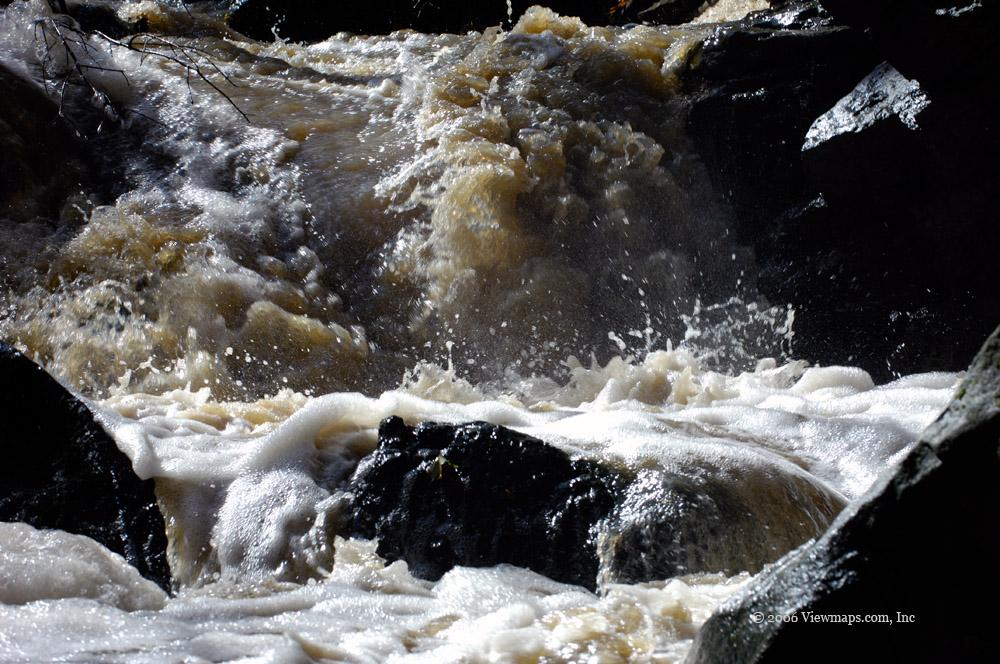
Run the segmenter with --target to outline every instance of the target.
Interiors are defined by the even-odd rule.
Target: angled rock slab
[[[843,98],[830,110],[815,120],[806,134],[803,150],[812,149],[838,136],[848,133],[858,133],[883,121],[895,118],[909,130],[918,130],[918,116],[930,102],[918,83],[905,78],[888,63],[882,63],[858,84],[852,92]]]
[[[1000,557],[1000,456],[1000,329],[991,336],[974,361],[953,402],[896,469],[883,476],[868,493],[845,510],[822,538],[787,555],[716,612],[702,628],[687,664],[838,661],[919,662],[978,662],[995,660],[995,616],[987,608],[1000,591],[995,566]]]
[[[37,528],[56,529],[89,537],[122,556],[144,576],[167,590],[170,585],[170,573],[166,557],[166,541],[164,521],[157,504],[152,480],[140,480],[135,474],[129,459],[95,420],[89,409],[42,369],[10,346],[0,343],[0,446],[3,462],[0,466],[0,521],[27,523]]]

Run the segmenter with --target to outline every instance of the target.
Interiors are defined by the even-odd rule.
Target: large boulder
[[[140,480],[135,474],[129,459],[95,420],[88,408],[42,369],[10,346],[0,343],[0,409],[4,430],[2,441],[4,462],[0,468],[0,521],[27,523],[37,528],[58,529],[89,537],[122,556],[144,576],[167,590],[170,585],[164,521],[157,504],[153,480]]]
[[[355,497],[353,534],[379,540],[379,554],[392,560],[405,559],[416,576],[435,580],[456,565],[488,566],[503,562],[524,566],[557,580],[594,588],[597,579],[596,524],[612,510],[627,480],[622,474],[586,461],[571,461],[564,453],[533,438],[483,422],[456,426],[426,423],[411,429],[399,418],[389,418],[380,425],[378,449],[362,462],[350,486]]]
[[[590,588],[614,582],[639,582],[699,572],[756,571],[812,537],[818,536],[844,505],[840,498],[789,464],[750,461],[724,468],[708,459],[675,464],[668,470],[651,463],[634,472],[584,459],[570,459],[563,451],[523,434],[482,422],[457,425],[427,423],[408,428],[400,418],[389,418],[380,427],[378,449],[361,463],[348,488],[354,496],[353,522],[344,534],[379,539],[379,553],[390,560],[405,559],[416,576],[435,580],[454,566],[486,566],[507,563],[526,567],[557,580]]]
[[[985,609],[1000,590],[993,568],[1000,555],[1000,429],[1000,329],[991,336],[974,361],[953,402],[897,467],[885,475],[867,494],[846,509],[821,539],[786,556],[716,612],[702,628],[688,662],[694,664],[812,661],[849,661],[860,657],[873,662],[978,662],[995,660],[994,615]]]
[[[737,22],[720,25],[702,45],[684,77],[682,93],[690,100],[686,129],[717,190],[736,211],[739,239],[751,244],[772,233],[775,219],[796,203],[810,200],[811,191],[806,191],[801,153],[802,141],[815,118],[828,109],[879,61],[860,33],[836,24],[817,2],[793,2],[778,10],[753,13]]]
[[[805,355],[828,361],[850,359],[828,355],[831,348],[853,355],[882,379],[894,372],[957,368],[989,331],[989,322],[1000,303],[995,284],[1000,272],[993,250],[1000,241],[1000,230],[994,222],[993,184],[996,178],[995,156],[999,148],[994,117],[986,117],[995,106],[971,87],[961,100],[933,92],[887,63],[876,68],[811,125],[804,138],[801,159],[806,203],[791,205],[768,241],[771,258],[764,267],[761,285],[773,298],[798,304],[797,330],[808,345],[799,347]],[[855,341],[861,333],[867,339],[860,356]]]
[[[997,95],[990,87],[996,78],[992,65],[1000,54],[1000,42],[995,38],[1000,9],[996,2],[977,0],[958,1],[954,0],[876,0],[860,3],[855,0],[822,0],[823,5],[839,23],[851,26],[866,33],[877,50],[906,77],[916,79],[933,95],[956,94],[963,97],[975,92]]]
[[[995,285],[1000,265],[991,254],[1000,238],[992,201],[998,138],[995,109],[999,72],[988,55],[996,50],[997,14],[972,4],[963,12],[952,3],[826,2],[796,2],[719,27],[683,79],[692,100],[687,127],[717,189],[735,209],[737,237],[754,248],[760,268],[756,286],[770,301],[791,303],[796,309],[796,353],[820,362],[861,364],[879,380],[910,371],[957,368],[976,349],[1000,301]],[[919,108],[888,113],[887,99],[903,104],[903,87]]]

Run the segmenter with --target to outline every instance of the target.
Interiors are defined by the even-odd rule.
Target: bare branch
[[[132,51],[140,53],[143,57],[148,55],[168,61],[183,68],[186,74],[189,91],[191,90],[191,76],[193,75],[205,83],[221,96],[249,123],[249,118],[227,93],[211,80],[202,67],[208,67],[208,74],[216,74],[233,87],[239,87],[208,55],[204,50],[191,46],[186,46],[162,37],[143,33],[130,37],[125,43],[98,32],[96,34],[110,43]]]
[[[145,114],[130,108],[120,106],[91,80],[92,72],[107,73],[121,75],[127,85],[132,85],[124,70],[100,65],[95,57],[92,39],[99,39],[108,45],[109,53],[118,48],[138,53],[141,67],[149,56],[182,68],[192,104],[194,100],[193,80],[200,80],[228,102],[247,123],[250,119],[220,85],[224,83],[234,87],[239,87],[235,81],[215,63],[207,52],[202,49],[159,36],[143,33],[134,35],[123,41],[98,31],[85,33],[70,19],[57,16],[36,21],[34,27],[35,40],[44,45],[44,54],[41,59],[42,77],[46,85],[54,81],[58,88],[60,116],[66,117],[63,111],[67,86],[79,86],[86,89],[116,118],[131,114],[162,124]],[[218,84],[212,77],[222,78]]]

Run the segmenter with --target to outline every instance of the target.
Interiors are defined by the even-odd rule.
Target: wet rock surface
[[[614,511],[602,526],[599,547],[602,583],[637,583],[701,572],[719,572],[731,575],[747,572],[755,573],[806,541],[821,534],[845,505],[842,498],[814,482],[791,473],[775,473],[770,469],[749,465],[737,471],[702,462],[691,464],[682,471],[642,470],[625,491]]]
[[[705,42],[683,80],[685,93],[690,99],[687,129],[720,194],[736,211],[738,239],[756,246],[764,259],[781,259],[766,253],[765,239],[775,232],[775,221],[795,202],[807,195],[801,145],[810,126],[879,62],[862,35],[837,24],[816,2],[794,2],[779,10],[755,13],[738,22],[719,26]]]
[[[894,119],[911,131],[919,131],[918,116],[931,103],[918,82],[904,78],[893,66],[883,62],[860,82],[852,92],[836,103],[834,107],[815,120],[808,130],[802,150],[807,151],[822,146],[845,134],[863,132],[882,122]]]
[[[757,285],[771,301],[790,302],[796,307],[797,354],[826,363],[861,363],[879,379],[917,370],[957,368],[977,348],[1000,301],[993,285],[1000,273],[992,252],[1000,238],[991,197],[1000,145],[995,116],[998,76],[995,65],[997,14],[995,6],[889,2],[865,3],[797,2],[718,28],[685,80],[693,98],[688,125],[715,185],[736,211],[738,237],[754,247],[761,268]],[[820,131],[835,117],[838,131]],[[863,349],[853,341],[863,335]]]
[[[0,64],[0,93],[6,101],[0,108],[0,215],[0,222],[11,223],[33,222],[39,217],[56,217],[68,197],[92,186],[91,172],[93,160],[85,145],[60,116],[58,107],[39,86],[30,83],[4,65]]]
[[[122,556],[144,576],[169,590],[170,574],[165,553],[166,545],[164,521],[157,504],[152,480],[141,480],[134,474],[130,460],[123,454],[85,406],[43,370],[10,346],[0,343],[0,409],[3,413],[4,433],[2,440],[5,461],[0,470],[0,521],[25,522],[37,528],[57,529],[89,537]]]
[[[996,529],[1000,493],[1000,329],[985,344],[959,388],[956,398],[894,472],[882,478],[865,496],[849,506],[820,540],[788,555],[720,609],[705,625],[687,662],[691,664],[801,661],[816,659],[816,642],[823,642],[821,661],[846,661],[863,653],[873,661],[939,662],[944,661],[989,661],[994,658],[993,617],[977,600],[995,595],[1000,586],[991,571],[1000,553],[1000,536]],[[809,623],[807,615],[857,616],[857,622],[867,615],[888,616],[894,623]],[[967,570],[971,573],[941,574],[934,570]],[[796,617],[792,620],[772,620],[767,616]]]
[[[707,463],[667,470],[652,466],[631,472],[588,460],[571,460],[563,451],[523,434],[481,422],[458,425],[426,423],[410,428],[397,417],[382,422],[377,451],[362,462],[349,487],[354,496],[354,516],[349,535],[379,539],[379,553],[390,560],[405,559],[415,575],[435,580],[454,566],[491,566],[502,562],[526,567],[554,579],[594,589],[598,584],[641,582],[700,572],[756,571],[825,529],[844,504],[838,496],[800,477],[765,466],[726,470]]]
[[[428,423],[410,429],[398,418],[389,418],[380,427],[378,449],[362,462],[350,486],[355,496],[353,535],[379,539],[379,553],[391,560],[405,559],[416,576],[435,580],[456,565],[488,566],[503,562],[526,567],[557,580],[594,588],[598,570],[595,549],[598,522],[612,510],[627,480],[620,474],[587,461],[571,461],[564,453],[533,438],[483,422],[456,426]]]
[[[75,0],[57,0],[49,3],[56,11],[63,12],[72,17],[84,32],[99,32],[112,38],[119,39],[128,35],[143,31],[147,28],[144,24],[129,24],[119,18],[114,8],[99,1]]]
[[[954,95],[967,98],[973,92],[997,94],[982,87],[995,79],[992,65],[1000,54],[1000,45],[995,38],[1000,9],[995,2],[979,0],[924,0],[920,2],[909,2],[902,0],[879,0],[863,3],[846,0],[822,0],[822,4],[838,22],[865,33],[879,52],[908,78],[916,78],[933,95]]]

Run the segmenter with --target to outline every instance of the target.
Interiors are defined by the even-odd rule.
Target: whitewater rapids
[[[573,454],[634,464],[651,457],[665,464],[689,454],[747,468],[760,463],[791,462],[849,499],[859,494],[901,454],[950,399],[957,376],[925,373],[876,387],[861,369],[763,364],[758,370],[735,377],[701,371],[689,356],[675,351],[654,354],[638,365],[621,362],[593,370],[578,368],[577,381],[540,401],[482,400],[471,385],[434,366],[404,387],[373,398],[348,393],[309,397],[289,391],[254,403],[212,402],[208,390],[114,397],[99,404],[105,423],[143,476],[156,478],[171,540],[171,564],[182,591],[170,599],[115,556],[84,538],[17,525],[0,525],[0,656],[6,661],[53,659],[76,661],[566,661],[682,661],[697,630],[718,603],[740,588],[751,576],[694,575],[661,582],[608,586],[598,595],[507,565],[481,569],[456,568],[434,583],[413,578],[402,561],[387,565],[374,553],[374,543],[336,538],[329,532],[343,503],[326,488],[331,475],[374,447],[379,419],[394,414],[413,422],[486,420],[535,435]]]
[[[858,496],[898,460],[949,401],[959,374],[918,374],[879,386],[859,367],[812,367],[792,357],[793,311],[752,301],[753,257],[729,235],[730,213],[717,199],[680,126],[679,74],[712,29],[711,22],[675,27],[594,28],[536,7],[510,28],[460,35],[335,36],[315,45],[248,42],[213,17],[149,2],[110,3],[126,21],[144,17],[150,28],[214,62],[236,85],[217,79],[224,98],[168,61],[96,42],[85,55],[104,68],[91,81],[112,102],[122,129],[90,136],[123,177],[111,200],[74,196],[58,219],[20,223],[0,239],[0,333],[86,398],[142,478],[154,478],[167,526],[176,596],[169,597],[108,551],[82,537],[0,523],[0,660],[105,662],[682,661],[701,623],[751,576],[695,575],[645,584],[604,586],[597,595],[515,567],[455,568],[436,583],[415,579],[402,561],[387,564],[376,556],[374,543],[335,537],[346,502],[338,486],[376,445],[378,422],[394,414],[409,422],[484,420],[530,434],[571,454],[635,468],[650,461],[666,468],[696,460],[780,486],[790,477],[803,477],[846,501]],[[0,16],[0,61],[44,90],[38,21],[54,20],[46,2],[9,4]],[[720,1],[702,20],[727,21],[764,3]],[[703,306],[698,298],[707,288],[721,305]]]

